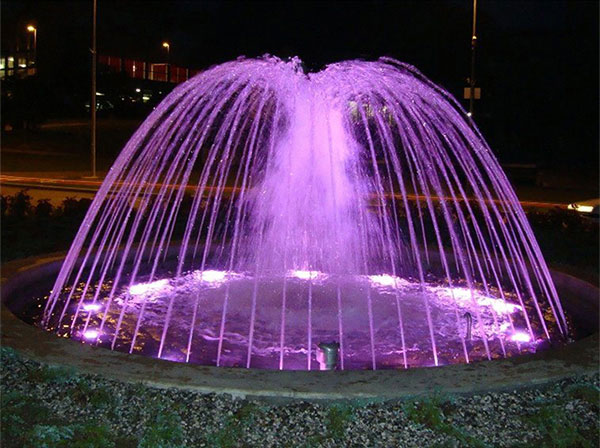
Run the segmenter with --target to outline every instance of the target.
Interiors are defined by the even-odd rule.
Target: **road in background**
[[[127,141],[140,124],[140,120],[127,120],[106,118],[98,121],[98,180],[84,178],[91,174],[90,156],[87,150],[89,146],[89,123],[81,120],[53,121],[42,125],[40,129],[35,131],[19,131],[3,134],[2,141],[0,165],[0,191],[2,195],[13,195],[26,188],[34,203],[43,199],[48,199],[57,206],[66,198],[92,198],[101,184],[103,177],[110,167]],[[538,170],[538,179],[531,175],[528,181],[513,178],[513,184],[523,207],[549,210],[556,207],[563,208],[569,203],[598,196],[597,180],[584,173],[570,173],[567,167],[559,174],[545,170]],[[511,178],[511,170],[506,171]]]
[[[69,177],[59,176],[67,173],[25,173],[18,175],[12,174],[0,174],[1,195],[15,195],[20,191],[26,190],[31,197],[34,203],[39,200],[48,199],[54,205],[58,205],[66,198],[92,198],[102,184],[103,178],[93,179],[86,179],[82,176],[77,176],[72,172]],[[557,208],[566,208],[568,203],[562,202],[520,200],[522,207],[546,210]],[[191,193],[195,192],[195,187],[187,186],[186,189]],[[416,200],[418,196],[412,195],[407,195],[409,200]],[[223,187],[226,189],[225,196],[233,190],[231,187]],[[180,189],[181,185],[171,185],[170,187]],[[440,201],[439,197],[432,196],[433,201]],[[402,199],[402,195],[395,195],[397,199]],[[158,188],[162,184],[157,184]]]

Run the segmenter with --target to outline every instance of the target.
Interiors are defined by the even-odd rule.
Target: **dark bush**
[[[58,207],[53,206],[48,199],[39,200],[36,205],[32,205],[31,198],[26,191],[22,191],[13,196],[2,196],[1,200],[2,224],[1,240],[2,262],[37,254],[66,250],[69,246],[79,227],[91,202],[89,199],[77,199],[68,198]]]
[[[66,198],[59,207],[55,207],[47,200],[40,200],[34,207],[31,203],[31,198],[25,190],[13,196],[1,198],[2,228],[1,240],[2,246],[2,260],[6,261],[31,255],[66,250],[69,246],[79,227],[91,203],[89,199]],[[527,216],[547,263],[567,269],[572,268],[581,272],[589,273],[588,280],[597,281],[599,252],[598,223],[589,220],[567,210],[556,209],[542,212],[529,210]],[[421,222],[431,248],[437,249],[436,234],[431,212],[423,200],[420,205],[420,214],[416,202],[410,202],[411,216],[423,218],[414,220],[417,232],[421,232],[420,228]],[[178,218],[175,223],[172,236],[173,240],[182,238],[186,225],[186,220],[192,205],[190,195],[185,195],[181,201]],[[406,211],[400,201],[387,205],[397,207],[401,237],[407,242],[409,233],[404,215]],[[482,211],[476,203],[469,203],[470,211],[463,202],[460,208],[466,218],[472,214],[479,224],[485,221]],[[227,207],[222,207],[217,210],[218,215],[216,232],[223,235]],[[442,224],[439,228],[441,241],[446,247],[450,246],[451,236],[446,227]],[[434,203],[433,215],[439,223],[444,222],[443,211],[440,203]],[[458,221],[457,211],[450,206],[451,220]],[[379,213],[375,205],[370,211],[374,213]],[[474,226],[467,219],[469,229]],[[202,237],[206,236],[204,231]]]
[[[50,218],[53,212],[53,207],[48,199],[42,199],[44,200],[39,200],[37,205],[35,208],[35,215],[36,219],[42,220],[46,220]]]
[[[8,213],[15,219],[23,219],[27,217],[31,212],[31,198],[25,190],[18,193],[14,196],[8,198]]]

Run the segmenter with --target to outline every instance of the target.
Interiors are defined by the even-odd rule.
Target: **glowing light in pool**
[[[385,274],[381,274],[383,275],[372,275],[368,276],[368,280],[369,279],[371,283],[380,286],[387,286],[392,287],[396,286],[397,282],[397,278],[393,276]]]
[[[511,341],[518,342],[529,342],[531,341],[531,337],[528,333],[520,331],[516,331],[510,338]]]
[[[510,326],[510,322],[502,322],[499,327],[499,331],[503,333],[509,330]]]
[[[387,274],[380,274],[376,275],[371,275],[367,276],[368,281],[370,282],[372,286],[379,287],[386,287],[397,288],[403,286],[409,286],[410,282],[402,278]]]
[[[212,286],[217,286],[222,284],[226,282],[228,276],[226,271],[208,270],[204,271],[198,271],[194,272],[194,276],[203,283],[208,284]]]
[[[499,298],[493,298],[482,296],[478,296],[477,300],[480,305],[486,306],[490,306],[499,314],[509,314],[514,313],[521,310],[522,308],[521,306],[503,300]]]
[[[142,283],[131,285],[129,289],[130,294],[135,295],[142,295],[146,294],[159,292],[166,289],[169,283],[168,279],[159,280],[149,283]]]
[[[471,291],[470,289],[458,287],[453,288],[443,287],[431,287],[432,291],[446,298],[454,299],[457,304],[462,307],[471,307],[473,299],[480,307],[490,307],[497,313],[503,315],[511,314],[516,312],[522,310],[521,306],[507,301],[500,298],[496,298],[488,297],[475,290]]]
[[[291,270],[293,271],[289,271],[288,275],[302,280],[312,280],[326,277],[326,275],[318,271],[298,270]]]
[[[98,338],[99,334],[100,333],[96,330],[88,330],[83,333],[83,337],[88,340],[93,340]]]
[[[163,355],[159,358],[161,359],[172,362],[181,362],[183,361],[183,357],[174,355],[175,354],[172,354],[168,355]]]
[[[101,309],[101,305],[98,303],[88,303],[84,305],[83,306],[83,310],[90,312],[95,312],[100,310]]]

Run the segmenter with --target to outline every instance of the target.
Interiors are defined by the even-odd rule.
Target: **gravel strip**
[[[50,408],[53,421],[59,426],[79,422],[104,423],[110,430],[110,436],[117,441],[105,446],[160,446],[203,447],[208,446],[283,447],[447,447],[478,446],[513,447],[561,446],[560,437],[565,436],[565,447],[598,446],[599,424],[599,375],[572,378],[535,388],[468,396],[449,396],[438,392],[406,401],[389,403],[324,403],[290,402],[279,404],[233,398],[227,395],[204,394],[176,389],[160,389],[109,380],[93,375],[80,374],[61,368],[51,368],[23,358],[10,349],[3,348],[1,377],[3,446],[17,446],[3,436],[16,424],[9,419],[18,405],[9,401],[13,397],[31,401]],[[49,423],[33,419],[29,426]]]

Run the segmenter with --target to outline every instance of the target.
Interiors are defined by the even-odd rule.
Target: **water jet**
[[[386,57],[375,61],[348,61],[332,64],[319,73],[303,73],[299,59],[241,59],[214,67],[177,87],[140,126],[113,165],[94,200],[54,282],[29,305],[25,318],[52,333],[112,350],[192,364],[284,370],[319,370],[314,341],[339,341],[339,370],[405,369],[504,358],[536,352],[539,343],[564,340],[571,330],[549,270],[517,197],[482,135],[454,98],[411,66]],[[468,314],[473,326],[467,345],[460,316]]]

